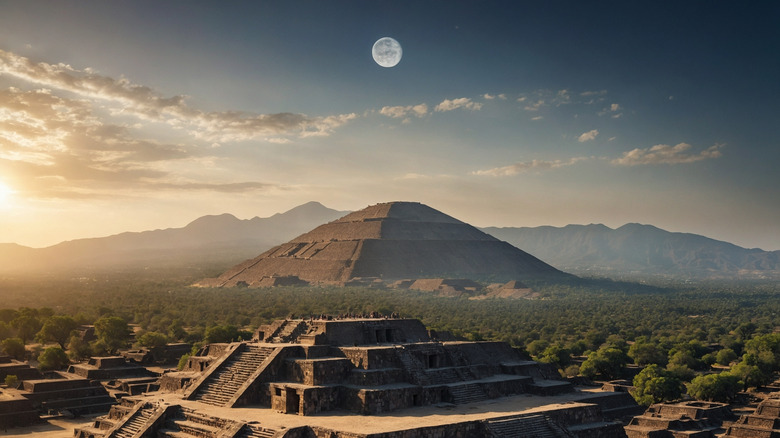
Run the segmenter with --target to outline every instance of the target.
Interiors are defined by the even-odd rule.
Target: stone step
[[[496,420],[488,420],[488,428],[500,437],[527,437],[550,438],[556,438],[560,435],[551,428],[547,419],[543,416],[539,415],[534,416]]]

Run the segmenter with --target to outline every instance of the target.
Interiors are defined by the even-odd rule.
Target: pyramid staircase
[[[144,403],[123,422],[119,423],[108,436],[111,438],[131,438],[146,430],[149,426],[149,422],[159,408],[149,403]]]
[[[569,437],[572,435],[567,432],[553,423],[550,419],[543,415],[528,415],[524,416],[486,420],[486,425],[493,437],[508,438],[521,438],[525,437],[542,438],[552,438]]]
[[[395,349],[402,364],[405,370],[409,373],[412,383],[422,386],[427,386],[433,384],[426,373],[422,364],[412,355],[410,351],[403,346],[400,346]]]
[[[226,406],[236,395],[239,390],[260,367],[275,349],[249,344],[241,344],[241,349],[218,366],[197,388],[192,399],[216,406]]]
[[[236,434],[231,432],[242,427],[243,423],[238,423],[234,421],[200,414],[190,409],[180,408],[175,414],[168,417],[158,430],[157,435],[158,438],[188,438],[192,437],[205,438],[216,438],[220,436],[233,436]]]
[[[270,338],[267,342],[274,343],[287,343],[296,339],[304,332],[308,329],[308,324],[302,320],[285,320],[285,321]]]
[[[465,383],[461,384],[455,384],[449,385],[449,389],[453,404],[464,404],[477,402],[486,400],[489,398],[487,395],[478,384],[470,383]]]

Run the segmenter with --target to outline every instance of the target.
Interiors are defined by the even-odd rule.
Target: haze
[[[780,186],[777,120],[780,91],[780,4],[705,2],[466,2],[257,2],[225,5],[217,2],[164,2],[0,2],[0,241],[40,247],[71,239],[184,225],[199,216],[228,212],[242,218],[272,215],[313,199],[337,210],[358,210],[370,204],[395,200],[420,201],[475,226],[527,226],[602,223],[614,228],[630,221],[695,233],[749,247],[780,250]],[[386,34],[403,43],[404,61],[390,69],[379,67],[370,56],[372,43]]]

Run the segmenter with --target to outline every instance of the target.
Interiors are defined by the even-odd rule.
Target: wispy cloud
[[[631,166],[657,164],[683,164],[696,162],[704,160],[717,158],[722,156],[721,149],[724,145],[716,144],[698,153],[690,153],[691,145],[686,143],[680,143],[674,146],[660,144],[644,149],[637,148],[624,153],[622,157],[612,160],[611,163],[617,165]]]
[[[485,100],[495,100],[493,99],[505,100],[507,99],[506,94],[490,95],[492,94],[487,93],[482,96]]]
[[[438,112],[443,112],[450,111],[461,108],[476,111],[481,109],[484,104],[472,101],[472,99],[463,97],[465,98],[450,99],[446,99],[437,105],[434,110]]]
[[[393,118],[405,118],[408,116],[413,115],[419,118],[428,114],[428,108],[427,104],[423,103],[422,104],[405,106],[385,106],[380,110],[380,114]]]
[[[616,103],[612,103],[597,114],[600,116],[609,115],[613,118],[621,118],[623,109],[620,104]]]
[[[581,142],[591,141],[595,139],[599,134],[599,132],[597,129],[593,129],[582,134],[578,137],[578,141]]]
[[[322,117],[310,117],[303,114],[288,113],[258,114],[239,111],[208,112],[188,107],[185,96],[179,95],[166,97],[149,87],[133,83],[125,78],[114,78],[97,74],[90,68],[79,70],[66,64],[52,64],[34,61],[10,52],[0,50],[0,72],[33,84],[74,93],[83,98],[103,100],[119,106],[123,114],[132,114],[143,119],[161,121],[179,129],[185,129],[197,137],[217,141],[238,141],[262,138],[270,135],[291,134],[303,137],[329,135],[337,128],[358,116],[354,113]]]
[[[551,161],[537,160],[516,163],[506,166],[498,167],[490,169],[474,171],[470,173],[473,175],[501,177],[499,176],[511,176],[530,171],[550,170],[572,165],[587,159],[586,157],[576,157],[568,160],[553,160]]]
[[[182,144],[173,144],[138,138],[130,126],[109,123],[95,115],[90,104],[83,99],[74,100],[58,96],[45,89],[26,91],[11,88],[0,91],[0,173],[14,179],[17,189],[28,197],[47,198],[78,198],[103,197],[107,192],[119,193],[129,190],[150,189],[157,187],[176,188],[170,181],[177,178],[175,172],[180,163],[194,158],[197,154],[192,147]],[[257,190],[269,186],[265,183],[243,182],[231,189]],[[213,186],[213,190],[223,190],[218,184]],[[186,180],[184,185],[179,183],[180,188],[187,188]]]

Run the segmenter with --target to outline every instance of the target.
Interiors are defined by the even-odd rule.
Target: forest
[[[739,390],[767,383],[780,367],[780,305],[778,285],[773,282],[722,282],[687,284],[642,284],[593,279],[574,285],[536,286],[542,298],[533,300],[475,299],[471,297],[440,297],[432,293],[395,289],[348,287],[300,287],[208,289],[191,287],[191,278],[165,279],[159,276],[129,273],[65,279],[10,277],[0,279],[3,301],[0,307],[0,344],[6,352],[19,354],[19,344],[42,343],[36,348],[27,347],[27,355],[43,356],[43,366],[55,367],[87,356],[110,353],[125,346],[133,324],[136,346],[152,346],[181,340],[197,345],[248,338],[259,325],[292,315],[304,316],[326,314],[379,312],[420,319],[430,330],[447,331],[469,340],[500,340],[525,350],[534,359],[556,365],[563,376],[582,376],[594,379],[632,378],[637,389],[634,397],[642,404],[674,399],[686,392],[698,399],[731,400]],[[68,336],[78,324],[95,324],[100,339],[91,345],[80,345]]]

